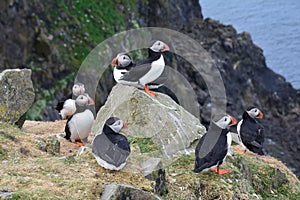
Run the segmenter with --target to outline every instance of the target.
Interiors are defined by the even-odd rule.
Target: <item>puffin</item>
[[[85,89],[84,84],[80,83],[75,83],[72,88],[72,93],[69,94],[61,99],[58,103],[56,107],[56,110],[58,110],[60,115],[62,119],[65,119],[70,116],[74,114],[76,110],[75,103],[75,99],[74,101],[73,97],[75,98],[79,96],[80,94],[84,94],[85,93]]]
[[[113,75],[114,79],[118,84],[119,82],[119,81],[123,76],[123,75],[131,70],[131,68],[135,67],[135,64],[133,63],[131,58],[129,54],[125,53],[121,52],[123,53],[116,54],[118,55],[113,59],[111,63],[114,67],[113,70]]]
[[[200,140],[196,147],[195,152],[195,159],[196,157],[194,168],[194,172],[197,173],[210,169],[214,171],[218,174],[225,174],[229,172],[227,169],[220,169],[220,166],[224,161],[229,153],[230,148],[232,140],[231,135],[229,132],[228,127],[236,124],[236,119],[232,116],[225,114],[225,115],[214,117],[219,120],[215,121],[211,121],[210,127],[208,131]]]
[[[90,135],[92,126],[94,121],[94,115],[90,109],[88,107],[94,105],[94,101],[87,93],[80,95],[76,98],[75,103],[76,109],[76,113],[70,117],[67,121],[65,128],[65,132],[66,134],[65,139],[69,140],[79,146],[84,146],[84,145],[87,141],[88,136]]]
[[[114,67],[113,72],[113,76],[116,82],[119,83],[119,81],[123,76],[125,74],[131,70],[131,68],[135,67],[137,65],[133,63],[131,58],[129,54],[125,53],[119,53],[112,61],[112,63],[111,63]],[[167,81],[167,77],[166,70],[164,70],[161,76],[153,82],[152,82],[148,84],[148,88],[156,92],[160,92],[166,94],[172,98],[179,105],[179,101],[175,94],[167,87],[163,84]]]
[[[123,129],[128,127],[126,122],[116,117],[111,117],[107,119],[104,125],[102,133],[97,135],[92,142],[92,153],[96,159],[99,165],[107,169],[112,170],[120,170],[125,167],[128,158],[130,153],[130,145],[126,137],[118,132]]]
[[[122,84],[129,85],[139,88],[143,89],[147,92],[146,93],[154,97],[157,95],[156,92],[150,91],[148,84],[156,80],[163,74],[165,66],[165,63],[163,53],[170,50],[169,46],[163,42],[158,40],[151,46],[148,50],[149,55],[148,58],[135,64],[135,66],[133,67],[121,76],[118,80],[118,82]]]
[[[263,114],[261,110],[260,111],[257,107],[251,106],[244,111],[242,118],[242,120],[238,123],[237,128],[238,135],[240,139],[241,143],[244,148],[244,151],[237,151],[240,153],[246,153],[247,149],[255,153],[260,155],[264,155],[263,149],[264,137],[264,127],[258,122],[257,122],[256,118],[262,119],[263,118]]]

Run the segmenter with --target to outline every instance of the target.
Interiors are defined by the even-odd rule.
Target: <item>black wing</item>
[[[195,155],[196,157],[194,173],[195,172],[197,173],[207,168],[209,168],[215,165],[221,165],[223,161],[223,160],[227,154],[228,150],[227,145],[227,140],[226,133],[224,132],[229,132],[226,130],[222,130],[222,133],[218,134],[213,133],[209,132],[202,137],[199,142],[196,148]],[[209,141],[208,135],[210,137],[218,137],[216,143],[211,145],[214,145],[211,147],[209,143],[208,145],[204,143],[208,141]]]
[[[63,108],[64,102],[68,99],[72,99],[72,93],[67,94],[69,95],[64,96],[60,99],[59,99],[55,109],[58,111],[62,110]]]
[[[261,155],[263,154],[262,150],[264,139],[264,133],[263,135],[264,130],[263,126],[260,124],[256,122],[254,122],[244,121],[246,122],[241,125],[241,138],[243,143],[249,150],[259,154]]]
[[[118,139],[117,146],[122,149],[126,151],[130,152],[130,146],[128,141],[126,137],[122,135],[118,135],[120,136]]]
[[[122,146],[123,144],[119,146],[118,147],[118,143],[115,143],[108,139],[105,134],[101,134],[96,136],[93,142],[92,147],[92,152],[97,156],[108,163],[118,167],[119,166],[125,162],[130,153],[130,149],[128,141],[126,140],[128,146]],[[129,150],[124,150],[123,148],[127,149]],[[119,140],[122,144],[121,140]]]
[[[71,120],[73,116],[72,116],[70,117],[69,117],[66,123],[65,128],[65,132],[66,134],[64,138],[68,140],[70,139],[71,135],[71,134],[68,124],[70,120]]]
[[[130,72],[125,73],[121,79],[119,80],[122,80],[132,82],[136,82],[141,78],[147,73],[149,72],[151,68],[151,64],[149,63],[145,64],[144,64],[136,66],[129,71]]]

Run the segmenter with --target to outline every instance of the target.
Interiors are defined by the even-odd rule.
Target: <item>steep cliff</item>
[[[76,72],[84,58],[97,44],[117,32],[134,27],[158,26],[177,30],[197,40],[209,52],[220,72],[226,87],[227,97],[227,109],[229,113],[240,117],[243,110],[249,105],[256,105],[263,110],[265,117],[262,122],[265,126],[267,139],[265,151],[269,154],[279,158],[300,176],[300,159],[297,153],[300,149],[300,123],[298,119],[300,111],[300,92],[296,90],[279,75],[271,71],[266,65],[262,50],[253,43],[248,33],[239,33],[230,25],[224,25],[212,19],[203,19],[200,6],[198,0],[182,1],[177,0],[171,1],[151,0],[133,1],[90,1],[86,3],[71,1],[22,1],[12,0],[0,2],[0,43],[0,70],[8,68],[32,68],[32,77],[36,93],[36,102],[28,114],[31,119],[57,120],[57,113],[53,112],[53,107],[58,99],[65,94],[68,93]],[[170,55],[167,60],[167,64],[180,72],[192,85],[197,95],[200,106],[201,122],[207,125],[210,120],[210,96],[203,78],[183,59],[175,55]],[[101,81],[96,98],[99,103],[98,108],[104,103],[107,96],[114,84],[110,71],[107,70]]]

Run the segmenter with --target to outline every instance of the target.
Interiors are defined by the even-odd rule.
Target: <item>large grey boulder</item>
[[[9,69],[3,71],[0,75],[0,122],[6,122],[14,124],[25,114],[30,107],[34,101],[35,95],[33,85],[31,79],[31,69]]]
[[[176,154],[187,152],[195,140],[199,139],[205,132],[205,128],[200,123],[199,119],[195,117],[184,109],[184,108],[177,104],[167,95],[160,93],[154,98],[147,94],[142,90],[137,89],[133,87],[117,84],[112,90],[104,106],[102,106],[98,113],[92,129],[93,135],[101,134],[104,122],[111,116],[115,116],[126,121],[128,125],[128,129],[123,129],[123,133],[127,136],[132,146],[140,151],[140,153],[153,153],[153,156],[160,157],[165,160],[170,158]]]
[[[161,200],[158,197],[150,193],[149,193],[137,188],[135,188],[131,186],[123,184],[118,184],[114,183],[112,184],[106,185],[104,192],[102,193],[101,200],[116,200],[123,199],[142,200]]]

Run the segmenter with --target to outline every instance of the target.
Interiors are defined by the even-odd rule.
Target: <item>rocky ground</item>
[[[80,64],[92,49],[98,44],[118,32],[132,28],[147,27],[152,26],[169,28],[188,35],[200,43],[213,59],[221,74],[226,88],[227,96],[227,111],[238,118],[246,107],[250,105],[258,106],[264,112],[265,116],[263,122],[266,132],[266,152],[287,164],[300,177],[300,158],[298,154],[300,146],[300,124],[299,120],[300,106],[300,92],[292,87],[283,77],[270,70],[266,65],[263,50],[254,44],[249,33],[239,33],[230,25],[225,25],[212,19],[204,19],[198,0],[183,1],[177,0],[167,3],[161,0],[151,1],[147,0],[139,1],[102,1],[92,0],[88,2],[58,1],[49,1],[29,0],[20,1],[0,1],[0,41],[2,45],[0,49],[0,70],[11,68],[32,68],[32,77],[36,95],[35,101],[27,116],[35,120],[53,120],[58,119],[57,113],[53,112],[53,108],[59,98],[68,93]],[[201,123],[207,126],[209,124],[211,111],[210,104],[210,96],[203,78],[186,62],[176,55],[167,58],[167,64],[180,72],[191,84],[197,95],[197,99],[200,105]],[[98,103],[97,108],[103,105],[114,83],[111,73],[108,69],[99,85],[96,97]]]
[[[0,126],[0,165],[1,169],[0,176],[0,195],[10,194],[12,199],[35,199],[40,198],[71,199],[95,199],[100,197],[106,185],[112,183],[120,183],[130,185],[134,187],[139,188],[147,192],[154,193],[154,182],[144,178],[137,165],[135,167],[134,157],[139,152],[132,146],[133,152],[124,170],[117,172],[106,170],[99,166],[91,154],[86,152],[79,156],[76,156],[78,148],[77,146],[63,139],[59,139],[60,143],[60,152],[55,154],[48,152],[41,151],[39,148],[39,143],[36,139],[37,137],[44,138],[55,136],[55,134],[63,132],[65,121],[47,122],[26,121],[22,130],[10,125],[1,123]],[[271,157],[258,156],[250,153],[246,155],[236,155],[231,158],[229,157],[223,167],[229,169],[230,173],[226,175],[220,176],[212,172],[204,172],[196,175],[192,170],[194,162],[194,154],[189,154],[180,156],[174,159],[172,163],[164,167],[166,171],[166,182],[168,189],[168,193],[161,199],[197,199],[200,197],[204,199],[267,199],[271,198],[282,199],[298,199],[300,194],[300,184],[298,179],[282,163]],[[234,146],[234,151],[238,148]]]

